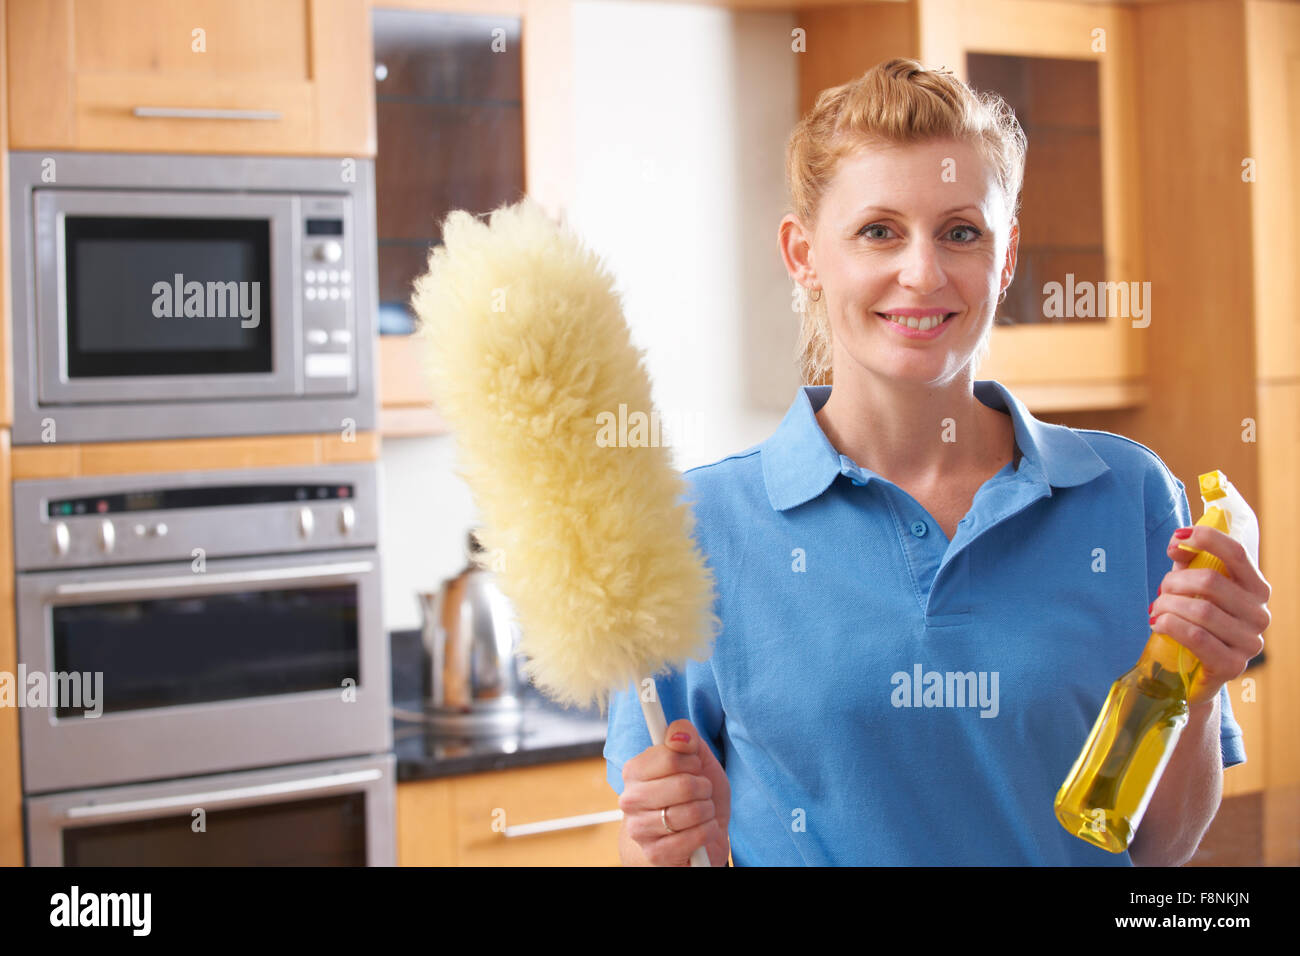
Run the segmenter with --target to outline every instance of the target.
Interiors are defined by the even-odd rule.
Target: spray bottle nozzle
[[[1206,502],[1225,497],[1227,493],[1225,488],[1226,478],[1221,472],[1217,470],[1198,476],[1201,496]]]

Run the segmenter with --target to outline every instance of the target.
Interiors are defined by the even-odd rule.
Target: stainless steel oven
[[[372,162],[356,159],[11,152],[9,156],[12,250],[15,444],[329,431],[374,428],[375,215]]]
[[[90,790],[27,799],[28,864],[43,866],[388,866],[395,865],[394,756],[329,761],[269,770],[225,774],[161,783]]]
[[[389,660],[381,613],[376,463],[23,481],[14,482],[18,657],[25,674],[47,675],[48,687],[77,678],[83,698],[37,701],[20,712],[24,792],[35,795],[389,752],[392,745]]]

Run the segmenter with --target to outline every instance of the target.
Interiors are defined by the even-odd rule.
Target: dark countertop
[[[421,636],[418,630],[391,632],[394,715],[394,748],[397,764],[397,781],[404,782],[602,756],[608,721],[594,708],[589,710],[567,709],[550,701],[529,685],[523,697],[523,726],[519,733],[496,737],[449,737],[433,732],[426,721],[418,719],[422,711],[421,673],[422,669]]]

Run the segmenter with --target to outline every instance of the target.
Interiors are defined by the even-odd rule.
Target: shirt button
[[[919,538],[924,537],[926,534],[928,529],[925,523],[920,520],[913,522],[910,529],[913,535]]]

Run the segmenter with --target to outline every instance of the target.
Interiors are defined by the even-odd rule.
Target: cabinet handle
[[[621,820],[623,816],[622,810],[613,810],[570,817],[558,818],[532,823],[506,827],[503,833],[506,838],[523,837],[540,833],[581,828]]]
[[[137,106],[132,111],[134,116],[141,118],[176,118],[238,120],[278,120],[282,118],[280,111],[260,110]]]

